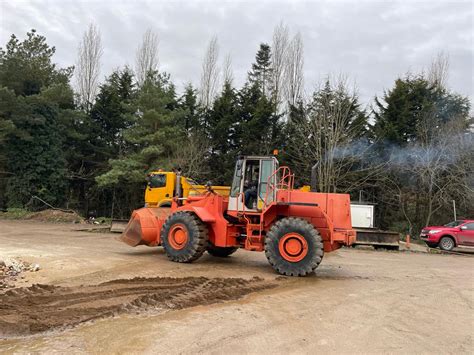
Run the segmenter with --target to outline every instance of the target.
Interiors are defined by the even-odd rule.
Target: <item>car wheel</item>
[[[446,251],[450,251],[455,247],[455,243],[454,240],[450,237],[442,237],[439,243],[440,250],[441,249]]]

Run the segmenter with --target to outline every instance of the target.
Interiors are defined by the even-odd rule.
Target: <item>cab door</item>
[[[260,172],[258,188],[258,196],[257,209],[262,210],[266,202],[267,205],[274,201],[276,191],[269,186],[269,183],[275,187],[276,180],[275,182],[276,176],[272,174],[276,171],[276,163],[274,159],[262,159],[260,162],[260,167],[259,172]],[[272,175],[271,181],[268,181]]]
[[[240,211],[257,212],[259,199],[258,194],[258,187],[260,179],[260,169],[261,159],[257,158],[248,158],[237,160],[229,200],[228,210]],[[245,198],[245,196],[250,194],[251,198]],[[253,191],[251,194],[249,190]]]
[[[242,192],[244,179],[243,179],[245,165],[244,167],[244,159],[237,159],[234,171],[234,175],[232,184],[229,197],[228,210],[237,211],[239,208],[242,209],[241,192]]]
[[[228,210],[235,211],[240,211],[257,212],[263,209],[265,202],[265,198],[267,204],[271,203],[275,198],[276,191],[269,188],[269,180],[277,168],[277,160],[271,157],[267,158],[252,157],[247,159],[241,159],[236,162],[233,181],[230,193],[229,200]],[[253,196],[251,200],[244,202],[246,193],[251,187],[255,188],[256,196]],[[272,176],[270,184],[275,185],[277,176]]]
[[[160,206],[164,201],[171,201],[174,182],[172,176],[173,174],[165,172],[152,172],[147,178],[148,181],[146,190],[145,191],[145,202],[147,206],[152,207]]]

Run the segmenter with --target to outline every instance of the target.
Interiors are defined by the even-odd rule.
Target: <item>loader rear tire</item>
[[[265,239],[265,254],[269,262],[278,273],[288,276],[304,276],[314,272],[322,260],[324,252],[322,239],[317,230],[306,220],[291,217],[281,219],[274,224],[268,233]]]
[[[209,245],[207,249],[208,253],[216,257],[226,257],[236,252],[239,249],[236,247],[218,247],[211,245]]]
[[[195,215],[189,212],[180,211],[170,215],[164,224],[161,231],[162,241],[161,241],[167,256],[171,261],[186,263],[192,262],[198,259],[206,250],[208,243],[208,230],[204,223]]]

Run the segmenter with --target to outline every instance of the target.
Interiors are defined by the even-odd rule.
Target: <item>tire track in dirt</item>
[[[138,313],[151,310],[158,311],[173,309],[181,309],[201,305],[206,305],[219,302],[238,299],[250,293],[268,288],[275,287],[275,283],[258,278],[249,279],[235,278],[215,278],[211,279],[203,277],[171,278],[159,278],[150,278],[121,279],[90,286],[66,287],[37,284],[27,288],[21,288],[10,290],[0,295],[0,338],[30,335],[51,330],[69,328],[88,321],[117,315],[125,313]]]

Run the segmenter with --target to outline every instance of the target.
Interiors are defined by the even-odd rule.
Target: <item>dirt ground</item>
[[[168,261],[161,248],[130,247],[116,240],[114,234],[77,231],[85,226],[0,220],[0,258],[17,258],[26,263],[41,265],[38,272],[25,271],[9,282],[13,287],[0,289],[0,353],[29,353],[33,352],[90,353],[267,353],[472,353],[474,329],[474,258],[469,255],[436,255],[417,253],[343,249],[325,256],[315,275],[304,278],[283,278],[274,273],[263,253],[240,251],[228,258],[220,259],[206,255],[193,264],[178,264]]]

